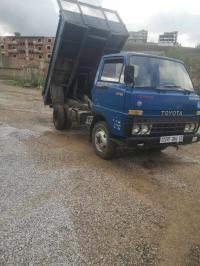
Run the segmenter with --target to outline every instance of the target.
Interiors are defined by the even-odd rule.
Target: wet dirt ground
[[[26,89],[6,85],[0,82],[0,265],[161,265],[200,266],[200,143],[182,148],[178,151],[170,148],[160,154],[137,152],[119,154],[112,161],[104,161],[94,155],[91,145],[88,141],[87,131],[75,128],[71,131],[59,132],[54,129],[52,123],[52,111],[43,105],[40,92],[36,90]]]

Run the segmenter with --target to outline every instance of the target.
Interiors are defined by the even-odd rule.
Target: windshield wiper
[[[181,88],[181,86],[180,85],[170,84],[159,84],[159,87],[170,88]]]
[[[185,92],[185,94],[191,94],[192,92],[192,91],[185,89],[181,88],[183,89],[180,90]]]

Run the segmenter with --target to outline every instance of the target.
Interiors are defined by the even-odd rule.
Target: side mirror
[[[128,65],[130,66],[126,66],[125,68],[124,79],[125,84],[134,84],[134,76],[135,70],[134,66]]]

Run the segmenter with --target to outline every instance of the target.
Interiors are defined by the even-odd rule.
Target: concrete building
[[[148,35],[148,31],[144,30],[139,30],[141,31],[133,31],[129,32],[129,36],[130,34],[128,41],[129,42],[139,44],[147,43]]]
[[[159,45],[168,46],[178,46],[178,41],[177,43],[178,35],[178,31],[173,31],[175,32],[166,32],[163,34],[159,35]]]
[[[13,62],[11,63],[13,64],[9,67],[17,67],[20,65],[25,65],[29,64],[35,66],[35,67],[43,65],[47,66],[49,64],[50,60],[55,39],[52,37],[29,36],[28,36],[9,36],[5,37],[0,37],[0,51],[3,63],[5,61]]]

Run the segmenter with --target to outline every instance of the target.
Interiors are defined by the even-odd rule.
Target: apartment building
[[[159,45],[168,46],[178,46],[178,41],[177,43],[178,35],[178,31],[174,31],[172,32],[166,32],[163,34],[159,35]]]
[[[141,31],[133,31],[129,32],[129,37],[128,42],[132,43],[141,44],[147,43],[148,35],[148,31],[144,30],[139,30]]]
[[[37,66],[41,65],[41,63],[48,65],[49,64],[52,53],[55,38],[51,37],[31,36],[8,36],[6,37],[0,37],[0,51],[2,59],[2,61],[7,58],[13,64],[11,67],[15,65],[24,64],[24,65],[29,64],[34,65],[32,66]]]

